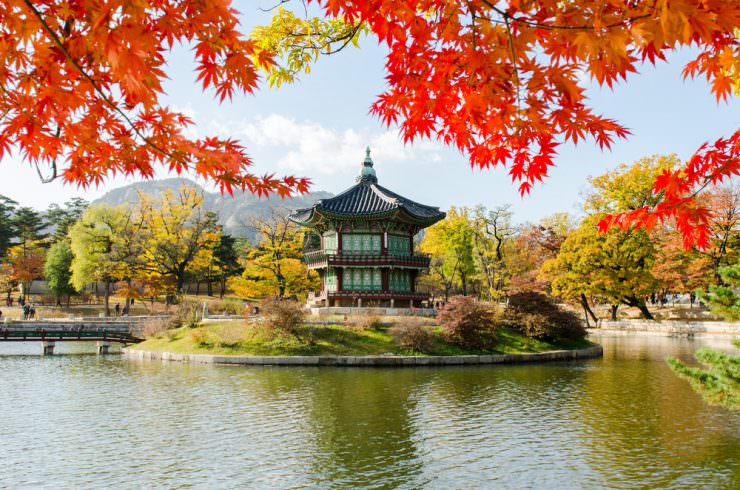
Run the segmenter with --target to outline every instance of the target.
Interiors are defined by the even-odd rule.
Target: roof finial
[[[367,146],[366,149],[366,156],[364,162],[365,166],[366,165],[372,166],[373,164],[370,154],[371,151],[369,146]]]
[[[362,182],[377,183],[377,179],[375,171],[373,167],[373,163],[372,159],[370,155],[370,148],[369,145],[366,149],[366,156],[364,160],[362,165],[360,174],[357,179],[357,182]]]

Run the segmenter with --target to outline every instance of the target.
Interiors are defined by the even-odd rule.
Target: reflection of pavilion
[[[416,291],[416,277],[429,266],[429,257],[414,251],[413,238],[416,233],[444,218],[445,214],[437,208],[416,203],[379,185],[368,148],[356,185],[332,198],[320,200],[312,207],[298,210],[289,217],[292,221],[312,229],[314,233],[308,236],[304,246],[305,260],[309,267],[318,271],[321,279],[322,290],[314,299],[316,306],[378,306],[405,307],[417,305],[428,296]]]

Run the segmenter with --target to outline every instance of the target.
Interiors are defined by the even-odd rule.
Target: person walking
[[[115,305],[115,315],[116,317],[120,316],[120,305],[121,304],[117,303]]]

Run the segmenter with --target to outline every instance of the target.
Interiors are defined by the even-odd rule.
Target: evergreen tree
[[[13,226],[15,230],[18,241],[23,247],[32,242],[36,242],[43,239],[47,236],[45,229],[47,225],[39,212],[29,207],[19,207],[15,212],[12,221]]]
[[[76,197],[65,202],[64,208],[54,204],[50,205],[46,212],[45,221],[49,227],[54,228],[54,237],[58,240],[66,237],[70,228],[75,222],[79,220],[89,205],[89,203],[84,199]]]
[[[214,249],[213,254],[215,270],[218,275],[220,290],[219,296],[223,298],[227,280],[230,277],[241,273],[243,269],[239,263],[239,256],[237,252],[237,240],[233,236],[226,234],[221,234],[218,243]],[[210,293],[210,280],[209,282],[209,295]]]
[[[61,240],[54,243],[50,248],[47,254],[44,269],[44,273],[47,283],[47,287],[55,294],[57,307],[61,304],[61,297],[67,295],[67,306],[69,306],[70,296],[77,293],[71,282],[72,278],[71,266],[73,259],[73,253],[67,240]]]
[[[740,320],[740,297],[737,293],[738,288],[740,288],[740,261],[731,266],[722,267],[718,271],[723,284],[710,286],[707,292],[701,295],[702,299],[705,300],[712,311],[731,321]]]
[[[4,196],[0,195],[0,258],[4,257],[16,236],[16,231],[13,217],[18,203]]]

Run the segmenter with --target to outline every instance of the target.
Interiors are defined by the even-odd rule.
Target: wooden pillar
[[[388,289],[388,272],[389,272],[387,268],[385,268],[381,270],[381,290],[383,291],[387,291]]]
[[[343,268],[335,268],[336,273],[337,277],[337,291],[342,291],[343,289]]]
[[[97,354],[100,355],[105,355],[109,354],[110,342],[106,341],[97,341]]]
[[[337,255],[341,255],[342,249],[342,234],[340,230],[341,229],[337,229],[336,235],[337,237],[337,244],[336,253]]]
[[[411,270],[409,271],[410,277],[410,289],[411,293],[416,291],[415,284],[418,271],[416,270]]]
[[[54,354],[55,341],[44,341],[42,342],[43,348],[43,355],[48,356],[50,356]]]

